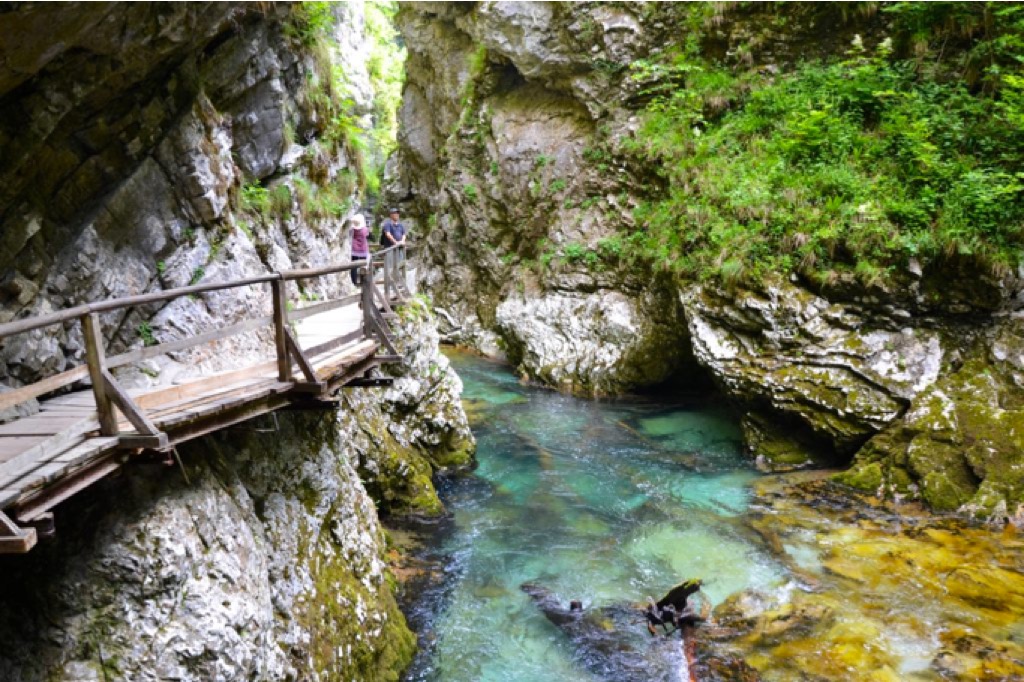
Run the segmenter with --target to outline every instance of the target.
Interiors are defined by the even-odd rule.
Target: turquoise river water
[[[405,679],[478,682],[489,680],[536,682],[597,679],[582,669],[568,640],[545,618],[519,586],[528,582],[542,585],[563,600],[581,599],[587,609],[661,596],[669,587],[692,576],[704,579],[704,593],[713,604],[746,587],[775,592],[784,584],[784,570],[742,536],[735,519],[748,507],[748,486],[757,475],[741,454],[738,421],[733,413],[697,398],[673,401],[636,399],[607,402],[585,401],[520,384],[506,366],[456,353],[451,358],[465,385],[464,396],[478,442],[478,467],[472,475],[444,482],[440,492],[454,519],[429,552],[445,570],[445,578],[415,595],[408,612],[424,646]],[[642,622],[636,623],[636,637],[648,637]]]

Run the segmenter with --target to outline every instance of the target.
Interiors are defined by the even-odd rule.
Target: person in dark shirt
[[[360,261],[366,261],[369,257],[369,246],[368,242],[369,230],[362,215],[357,213],[351,217],[349,222],[351,230],[351,259],[354,264]],[[353,284],[357,286],[361,285],[361,278],[357,269],[354,269],[350,271],[350,276]]]
[[[389,217],[382,222],[381,242],[381,246],[388,247],[396,245],[402,245],[406,244],[407,230],[400,220],[399,208],[391,208],[389,212]]]

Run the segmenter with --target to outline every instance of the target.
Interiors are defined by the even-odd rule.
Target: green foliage
[[[325,154],[344,152],[350,164],[355,169],[359,189],[365,189],[371,197],[379,194],[385,161],[397,146],[397,108],[401,101],[406,51],[399,41],[393,22],[398,4],[384,1],[364,4],[365,28],[369,50],[366,64],[373,96],[371,116],[372,124],[368,131],[362,128],[358,119],[348,77],[341,65],[333,62],[332,52],[337,48],[333,36],[334,17],[331,3],[297,3],[285,32],[304,45],[313,59],[314,68],[307,75],[308,82],[303,94],[306,105],[315,111]],[[323,153],[311,156],[310,176],[319,181],[326,181]]]
[[[297,41],[306,46],[310,46],[319,41],[329,38],[334,24],[334,19],[330,2],[299,2],[292,5],[291,13],[284,27],[285,35]]]
[[[296,200],[302,213],[309,218],[321,219],[328,218],[341,218],[345,216],[351,207],[352,196],[356,187],[357,181],[353,171],[343,170],[331,182],[321,186],[310,183],[300,178],[294,179]]]
[[[137,326],[136,330],[144,346],[154,346],[158,343],[153,333],[152,327],[148,321],[143,321]]]
[[[156,267],[158,274],[163,275],[166,271],[166,262],[162,260],[156,263]]]
[[[929,46],[936,30],[957,30],[958,40],[974,41],[960,64],[985,63],[981,91],[972,90],[970,79],[934,79],[913,60],[899,61],[887,42],[870,54],[857,42],[843,59],[800,64],[794,71],[769,79],[756,72],[735,71],[701,59],[685,49],[665,53],[661,61],[633,63],[630,76],[643,84],[649,100],[637,138],[623,143],[620,150],[659,170],[661,190],[635,212],[636,221],[644,230],[629,238],[645,258],[681,274],[736,282],[794,269],[816,278],[847,270],[867,284],[878,282],[913,258],[932,260],[954,256],[976,258],[998,270],[1016,266],[1024,250],[1024,80],[1018,75],[1024,56],[1024,12],[996,6],[942,8],[946,3],[899,3],[893,10],[903,21],[928,28]],[[986,17],[1002,26],[971,24],[964,17]],[[978,46],[988,45],[996,56],[977,57]],[[946,17],[950,23],[936,26],[934,16]],[[1015,49],[1016,67],[1008,70]],[[600,150],[585,151],[596,160]]]
[[[194,285],[200,282],[205,275],[205,270],[202,266],[195,268],[189,281],[189,285]]]
[[[563,262],[571,264],[583,263],[590,269],[598,269],[601,259],[599,254],[595,251],[585,246],[578,243],[573,242],[565,245],[562,249],[562,258]]]
[[[265,219],[269,217],[271,204],[270,193],[268,189],[262,186],[258,182],[254,182],[243,185],[241,189],[241,210],[253,212],[261,216]]]
[[[286,219],[290,217],[292,205],[292,194],[288,185],[282,183],[273,188],[269,193],[270,211],[275,215]]]
[[[557,178],[550,183],[549,188],[551,192],[556,193],[562,191],[567,187],[567,183],[565,179],[561,178]]]
[[[370,134],[366,188],[371,197],[379,196],[386,160],[397,147],[398,108],[401,103],[405,72],[404,64],[407,57],[407,50],[399,40],[394,24],[394,18],[397,11],[397,1],[378,1],[365,4],[366,31],[369,42],[369,53],[367,65],[373,95],[372,116],[373,124]]]
[[[470,184],[465,184],[463,187],[463,192],[467,199],[471,203],[476,203],[478,199],[478,193],[477,189],[474,185]]]

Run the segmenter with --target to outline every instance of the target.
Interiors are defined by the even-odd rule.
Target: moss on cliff
[[[864,490],[920,495],[933,509],[944,511],[963,509],[983,517],[1015,515],[1024,501],[1024,475],[1019,456],[1024,449],[1024,411],[1020,407],[1021,394],[1015,366],[979,349],[959,370],[940,380],[915,400],[903,418],[874,438],[858,453],[851,470],[837,476],[836,481]],[[1019,326],[1012,325],[1001,334],[1001,343],[1018,354],[1024,344],[1021,340]]]

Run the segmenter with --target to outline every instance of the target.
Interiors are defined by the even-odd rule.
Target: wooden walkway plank
[[[119,442],[119,437],[98,437],[85,440],[80,444],[49,460],[38,462],[36,467],[25,471],[18,477],[3,484],[3,488],[16,490],[17,494],[5,502],[0,497],[0,506],[13,504],[27,496],[43,485],[54,481],[66,473],[71,472],[92,461],[97,457],[116,448]]]
[[[37,415],[32,417],[20,419],[0,426],[0,437],[50,435],[54,435],[74,426],[88,417],[84,415],[61,416]]]
[[[83,419],[57,434],[45,437],[40,441],[31,445],[19,454],[9,458],[0,465],[0,487],[4,487],[3,481],[24,471],[40,461],[49,459],[76,445],[85,439],[85,434],[98,429],[98,422],[94,419]]]

